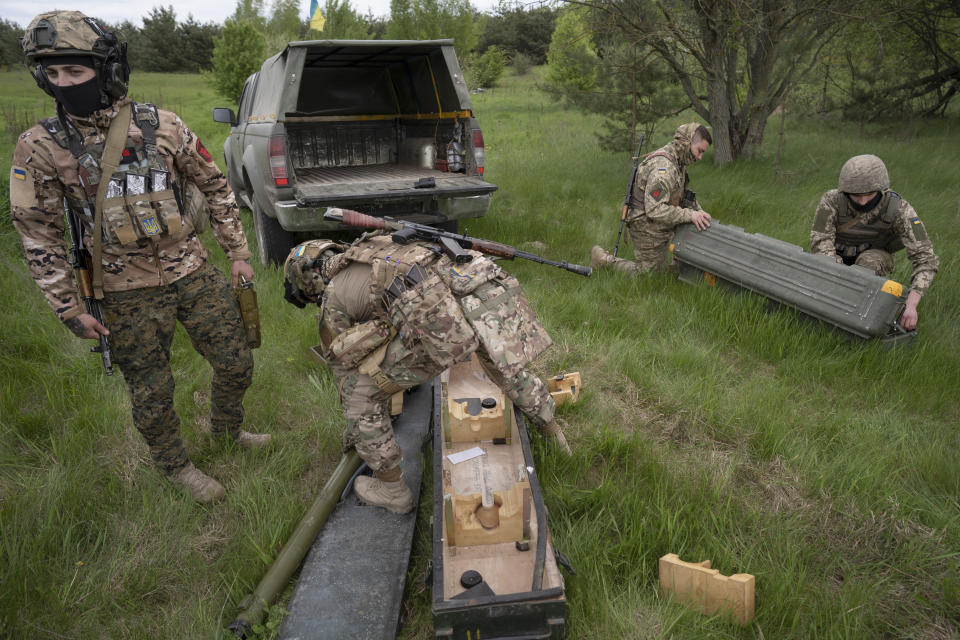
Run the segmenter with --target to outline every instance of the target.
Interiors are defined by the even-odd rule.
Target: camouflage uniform
[[[606,262],[617,269],[635,273],[642,273],[667,266],[668,247],[677,226],[692,221],[692,212],[701,208],[695,197],[682,202],[690,181],[686,167],[695,161],[690,149],[693,135],[699,125],[694,122],[681,126],[676,130],[674,140],[658,150],[647,155],[638,168],[632,188],[625,222],[634,247],[635,261],[609,256]]]
[[[242,398],[252,378],[252,358],[226,278],[207,262],[208,254],[187,217],[179,231],[141,239],[132,245],[102,244],[103,292],[102,308],[116,362],[125,376],[133,407],[134,424],[146,440],[157,465],[172,474],[189,462],[179,436],[179,421],[173,409],[173,381],[169,364],[169,351],[176,320],[184,325],[195,347],[213,365],[212,422],[214,431],[238,433],[243,419]],[[64,238],[65,228],[64,203],[89,201],[78,177],[79,165],[73,153],[59,144],[47,128],[38,124],[21,135],[14,153],[10,183],[11,217],[23,243],[29,269],[55,314],[64,323],[86,312],[78,296]],[[156,146],[172,180],[182,175],[196,184],[205,196],[214,235],[232,261],[250,259],[235,201],[226,181],[202,143],[173,112],[158,110],[159,120],[155,130]],[[102,147],[111,121],[129,98],[121,97],[111,105],[82,118],[64,114],[79,136],[83,148]],[[135,119],[131,119],[125,148],[143,149],[143,134]],[[93,220],[84,215],[84,245],[91,248]]]
[[[889,180],[882,162],[874,156],[857,156],[848,161],[841,173],[840,187],[849,178],[843,172],[863,168],[874,169],[879,173],[864,183],[850,182],[845,191],[834,189],[827,192],[821,197],[811,231],[811,252],[832,256],[839,262],[860,265],[875,271],[877,275],[888,276],[894,269],[893,253],[905,247],[913,268],[909,288],[923,296],[938,271],[939,261],[923,224],[910,204],[889,188]],[[857,212],[845,193],[867,193],[878,191],[880,198],[869,211]]]
[[[385,235],[367,235],[338,256],[324,260],[324,277],[328,279],[323,291],[320,330],[326,356],[336,378],[347,423],[344,439],[345,449],[353,446],[373,470],[380,472],[399,466],[402,454],[394,438],[388,410],[389,395],[429,380],[457,361],[466,360],[474,351],[487,374],[539,428],[554,421],[554,402],[543,382],[524,367],[550,344],[550,338],[535,319],[517,281],[479,253],[467,265],[454,265],[447,257],[439,257],[424,244],[396,245]]]

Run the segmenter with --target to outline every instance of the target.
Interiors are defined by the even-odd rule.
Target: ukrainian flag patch
[[[450,270],[455,276],[469,280],[472,279],[473,276],[469,274],[461,272],[456,267],[451,267]]]
[[[24,169],[17,167],[13,167],[11,175],[15,178],[19,180],[25,180],[26,176],[26,173]]]
[[[911,220],[913,224],[920,224],[920,221],[918,217],[916,217]]]
[[[298,258],[302,256],[304,252],[305,247],[303,245],[299,245],[296,250],[295,257]]]

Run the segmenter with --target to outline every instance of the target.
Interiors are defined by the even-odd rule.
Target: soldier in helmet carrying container
[[[938,271],[939,262],[924,226],[911,205],[896,192],[891,190],[889,175],[883,161],[875,155],[859,155],[849,159],[842,167],[837,188],[827,192],[821,197],[811,231],[811,252],[828,255],[847,265],[856,264],[875,271],[878,276],[888,276],[894,269],[894,253],[905,248],[913,267],[909,291],[900,323],[906,330],[913,330],[917,324],[917,305]]]
[[[109,352],[128,384],[134,425],[146,440],[155,463],[170,480],[187,488],[196,501],[207,502],[223,495],[222,485],[193,466],[179,437],[179,420],[173,408],[174,383],[168,358],[177,320],[184,326],[195,347],[213,366],[211,424],[213,433],[228,435],[244,446],[261,446],[270,437],[242,431],[244,394],[251,381],[253,360],[226,277],[208,262],[208,252],[197,236],[196,225],[208,221],[217,240],[231,261],[233,282],[253,279],[249,252],[232,191],[203,144],[174,113],[131,101],[126,95],[129,71],[124,40],[78,11],[52,11],[34,17],[21,41],[27,65],[39,87],[57,101],[57,114],[21,134],[13,158],[10,180],[11,217],[23,244],[31,273],[57,317],[79,338],[99,339],[107,374],[113,372]],[[196,193],[206,206],[201,217],[192,218],[184,202],[188,192]],[[75,284],[65,242],[65,228],[69,225],[77,273]]]

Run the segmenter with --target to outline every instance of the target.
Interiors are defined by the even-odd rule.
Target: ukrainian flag
[[[319,7],[318,0],[311,0],[310,13],[310,28],[318,31],[322,31],[324,26],[325,20]]]

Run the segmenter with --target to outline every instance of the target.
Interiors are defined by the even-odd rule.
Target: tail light
[[[484,141],[481,129],[472,129],[473,145],[473,149],[475,165],[475,173],[482,176],[484,172],[485,154]]]
[[[289,182],[286,161],[285,134],[275,134],[270,136],[269,149],[269,160],[272,176],[277,187],[284,187],[289,186]]]

